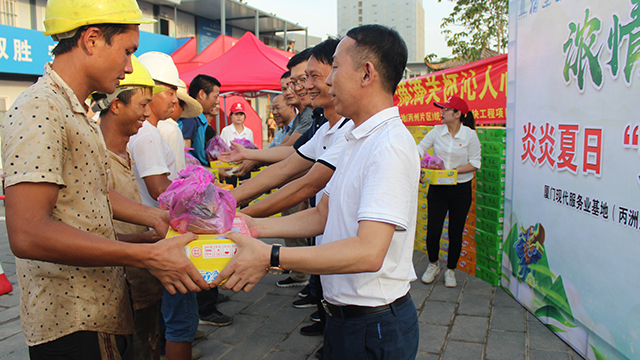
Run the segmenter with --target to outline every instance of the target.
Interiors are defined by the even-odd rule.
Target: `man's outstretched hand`
[[[193,292],[198,292],[202,290],[207,290],[211,287],[204,279],[186,255],[183,248],[190,242],[197,239],[197,236],[191,233],[187,233],[179,236],[159,241],[151,245],[148,255],[144,262],[145,267],[149,270],[151,274],[158,278],[170,294]]]
[[[224,289],[230,289],[237,293],[242,290],[248,292],[258,283],[260,279],[266,275],[270,262],[271,246],[261,241],[237,232],[229,231],[224,236],[238,244],[238,251],[228,264],[211,284],[211,286],[218,286],[224,279],[228,280],[220,286]],[[254,232],[252,229],[252,236]]]
[[[247,149],[240,144],[231,141],[232,147],[231,151],[227,152],[222,152],[218,158],[218,160],[225,162],[232,162],[241,161],[246,159],[246,153]]]

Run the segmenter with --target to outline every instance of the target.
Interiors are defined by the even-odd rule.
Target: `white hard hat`
[[[149,71],[153,79],[160,82],[178,87],[184,87],[184,85],[180,82],[178,69],[170,56],[164,53],[155,51],[151,51],[143,54],[138,57],[138,59]]]

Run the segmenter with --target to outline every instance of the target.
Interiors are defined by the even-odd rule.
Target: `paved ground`
[[[429,285],[424,284],[418,280],[412,284],[411,294],[418,310],[420,326],[420,344],[417,359],[442,360],[472,359],[511,360],[525,359],[530,360],[583,359],[500,288],[495,288],[476,278],[457,271],[458,288],[450,289],[443,287],[443,271],[437,283]],[[321,337],[307,337],[299,334],[299,328],[311,324],[308,317],[314,309],[296,309],[291,306],[300,288],[280,289],[274,283],[285,276],[268,275],[249,293],[224,292],[231,296],[231,300],[218,306],[221,311],[234,317],[234,324],[224,327],[200,326],[208,334],[194,345],[204,352],[202,359],[237,359],[241,360],[264,359],[274,360],[315,359],[315,353],[322,343]],[[18,293],[16,286],[15,261],[10,251],[3,221],[0,225],[0,260],[7,276],[14,286],[13,293],[0,296],[0,359],[28,359],[27,348],[19,324]],[[415,252],[414,260],[419,277],[426,268],[427,261],[423,253]],[[0,215],[4,215],[4,209],[0,207]]]

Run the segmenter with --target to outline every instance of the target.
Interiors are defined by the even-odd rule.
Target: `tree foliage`
[[[508,40],[508,0],[448,0],[456,3],[452,13],[448,17],[444,18],[441,27],[448,45],[452,50],[454,56],[470,60],[478,60],[482,49],[490,49],[502,54],[506,52]],[[463,30],[456,33],[446,27],[452,25],[462,26]]]

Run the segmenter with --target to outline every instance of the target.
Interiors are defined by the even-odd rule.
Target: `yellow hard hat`
[[[165,86],[156,85],[147,68],[139,61],[135,55],[131,55],[132,65],[133,70],[131,74],[126,74],[124,79],[120,81],[114,93],[109,94],[97,101],[93,106],[94,111],[97,112],[108,108],[111,102],[121,93],[128,90],[131,90],[142,87],[148,87],[152,88],[152,93],[155,94],[159,93],[165,90]]]
[[[48,0],[46,5],[44,25],[45,29],[44,36],[52,35],[55,40],[70,38],[74,36],[77,29],[82,26],[88,25],[112,23],[113,24],[143,24],[156,22],[156,20],[144,18],[136,0]]]
[[[131,55],[132,66],[133,70],[131,74],[126,74],[124,79],[119,81],[119,87],[132,86],[145,86],[152,87],[154,94],[164,91],[165,88],[162,86],[157,86],[149,71],[138,59],[135,55]]]

